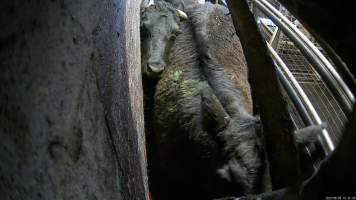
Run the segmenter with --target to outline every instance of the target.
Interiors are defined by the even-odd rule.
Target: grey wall
[[[0,166],[0,187],[1,199],[147,199],[146,168],[143,131],[142,96],[139,54],[139,1],[109,0],[39,0],[35,1],[3,0],[0,4]]]

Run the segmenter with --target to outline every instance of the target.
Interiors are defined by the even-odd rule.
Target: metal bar
[[[274,59],[284,72],[295,88],[301,99],[302,99],[316,124],[322,124],[322,121],[317,113],[317,112],[309,99],[295,78],[286,65],[283,61],[270,45],[266,42],[268,48],[270,52],[273,59]],[[322,132],[322,136],[323,136],[321,141],[322,143],[326,148],[325,150],[326,154],[327,154],[331,153],[334,149],[335,148],[333,143],[330,137],[328,132],[324,129]]]
[[[293,138],[293,134],[294,129],[288,113],[286,103],[284,100],[278,85],[278,81],[275,67],[265,44],[264,40],[258,30],[256,22],[245,0],[231,0],[227,2],[231,15],[235,29],[239,34],[240,39],[249,69],[249,73],[251,81],[251,86],[255,95],[258,104],[266,142],[266,149],[270,165],[270,169],[273,189],[281,188],[285,186],[294,184],[300,180],[300,176],[297,150]]]
[[[293,40],[300,50],[313,65],[329,86],[329,87],[334,88],[332,90],[346,112],[350,113],[352,109],[352,105],[355,100],[354,96],[351,91],[333,67],[315,46],[285,17],[277,10],[267,2],[267,4],[265,0],[253,0],[254,4],[263,12],[271,18],[284,32],[291,40]]]
[[[269,42],[269,43],[273,48],[277,49],[280,36],[280,32],[281,32],[279,28],[277,26],[276,29],[273,34]]]
[[[288,80],[280,68],[277,63],[275,63],[278,77],[284,89],[291,100],[293,104],[296,108],[297,112],[301,118],[304,124],[304,125],[309,126],[314,124],[314,123],[307,110],[302,101],[299,97],[292,85]],[[310,150],[310,146],[305,146],[304,148],[310,158],[312,157],[312,154]],[[290,114],[291,118],[296,128],[299,126],[293,117],[291,112]],[[314,172],[317,170],[318,166],[315,162],[313,165]],[[323,149],[322,154],[322,155],[326,157],[325,151]]]
[[[287,78],[280,68],[278,64],[276,63],[277,74],[280,80],[288,95],[297,109],[299,114],[301,115],[301,118],[303,121],[307,126],[315,124],[314,123],[314,119],[313,121],[302,101],[290,82],[289,82]]]

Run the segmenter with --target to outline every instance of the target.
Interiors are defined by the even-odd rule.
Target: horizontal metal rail
[[[285,34],[290,38],[311,63],[322,77],[335,96],[346,113],[350,113],[352,109],[353,102],[355,102],[355,97],[351,91],[331,64],[327,60],[323,54],[299,31],[292,23],[270,4],[264,0],[253,0],[253,3],[273,21],[278,27],[282,29]]]
[[[306,112],[305,114],[310,116],[314,122],[315,123],[321,125],[322,121],[313,105],[298,82],[283,61],[271,46],[270,44],[266,42],[268,48],[273,59],[277,64],[278,68],[279,66],[281,71],[282,70],[293,86],[294,87],[298,97],[304,102],[305,106],[302,106],[306,109],[305,110],[301,109],[300,111],[303,112],[308,111],[308,115]],[[333,151],[335,147],[326,129],[323,129],[322,133],[322,137],[319,138],[321,142],[325,149],[325,152],[327,155]],[[304,120],[307,119],[306,117]]]

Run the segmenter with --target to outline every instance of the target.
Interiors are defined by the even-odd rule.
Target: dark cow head
[[[162,1],[158,1],[156,0],[155,4],[145,7],[146,6],[141,7],[141,50],[142,72],[144,76],[149,77],[158,77],[162,72],[166,66],[168,60],[169,54],[170,49],[174,41],[176,36],[180,33],[179,26],[179,21],[183,19],[187,19],[187,15],[183,12],[172,7],[169,3]]]

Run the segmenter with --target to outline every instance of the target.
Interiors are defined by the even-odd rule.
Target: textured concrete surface
[[[132,43],[125,43],[132,32],[138,32],[139,5],[136,1],[106,0],[81,0],[77,1],[55,0],[50,1],[44,0],[32,1],[8,0],[0,3],[0,150],[0,185],[1,199],[145,199],[145,160],[142,118],[142,98],[139,61],[132,62],[132,57],[124,56],[129,50],[131,56],[139,55],[139,42],[137,33],[132,36]],[[131,22],[126,20],[127,12],[131,12]]]

